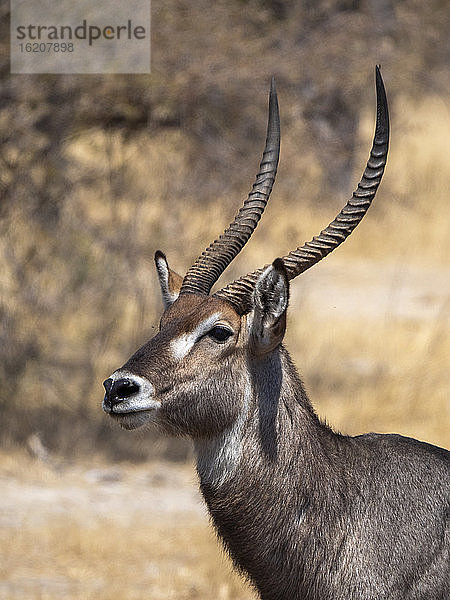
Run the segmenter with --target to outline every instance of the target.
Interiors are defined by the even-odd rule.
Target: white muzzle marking
[[[111,375],[111,379],[115,380],[125,378],[133,382],[139,386],[139,391],[114,405],[111,410],[112,414],[124,414],[158,409],[160,406],[160,402],[154,399],[155,390],[153,385],[145,378],[136,375],[124,370],[118,370]]]

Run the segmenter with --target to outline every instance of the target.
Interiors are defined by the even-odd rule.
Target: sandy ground
[[[194,598],[205,600],[210,592],[204,592],[205,583],[199,582],[203,565],[211,554],[211,548],[203,540],[209,529],[208,519],[198,491],[194,469],[190,467],[161,463],[142,465],[95,466],[73,465],[47,465],[36,459],[28,459],[21,456],[14,465],[10,457],[0,461],[0,600],[82,600],[139,599],[152,600]],[[188,536],[198,529],[197,554],[191,552],[188,540],[181,547],[179,536]],[[225,578],[223,599],[234,598],[233,593]],[[207,539],[214,552],[217,544],[212,535]],[[122,578],[118,570],[124,563],[127,571]],[[137,577],[129,569],[137,569]]]
[[[18,475],[10,468],[2,469],[0,473],[0,529],[41,526],[58,518],[68,518],[73,522],[88,526],[110,517],[122,525],[128,526],[145,518],[157,519],[169,516],[172,522],[196,519],[207,521],[206,512],[197,488],[196,476],[193,468],[166,463],[148,464],[144,466],[108,466],[91,468],[78,465],[51,468],[35,463],[35,474],[31,463],[29,471]]]

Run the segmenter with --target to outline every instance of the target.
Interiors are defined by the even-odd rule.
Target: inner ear
[[[164,308],[167,309],[178,297],[182,284],[183,278],[170,268],[164,253],[158,250],[155,254],[155,262],[161,289]]]
[[[258,354],[269,352],[282,342],[286,327],[286,315],[289,299],[289,283],[286,270],[282,259],[276,259],[271,266],[267,267],[256,282],[253,294],[254,313],[251,330],[251,340],[254,351]]]

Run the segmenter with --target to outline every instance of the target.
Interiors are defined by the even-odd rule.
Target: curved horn
[[[366,168],[355,192],[349,201],[329,225],[310,241],[283,257],[289,280],[295,277],[315,264],[331,252],[345,240],[355,228],[365,215],[375,195],[383,174],[386,163],[389,139],[389,118],[387,100],[384,85],[378,65],[376,71],[377,112],[376,125],[372,148]],[[213,295],[229,301],[240,314],[244,314],[252,309],[252,294],[255,283],[264,269],[259,269],[228,285]]]
[[[185,276],[181,289],[180,294],[186,293],[209,294],[210,289],[225,269],[237,255],[253,233],[264,210],[270,195],[276,174],[279,156],[280,142],[280,126],[278,104],[274,78],[272,78],[269,99],[269,112],[266,143],[258,174],[249,195],[233,221],[220,237],[211,244],[194,263]]]

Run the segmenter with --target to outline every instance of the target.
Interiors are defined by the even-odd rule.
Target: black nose
[[[122,378],[115,380],[108,378],[103,384],[106,392],[105,395],[105,403],[111,407],[121,402],[125,399],[138,392],[140,388],[136,382],[126,378]]]

